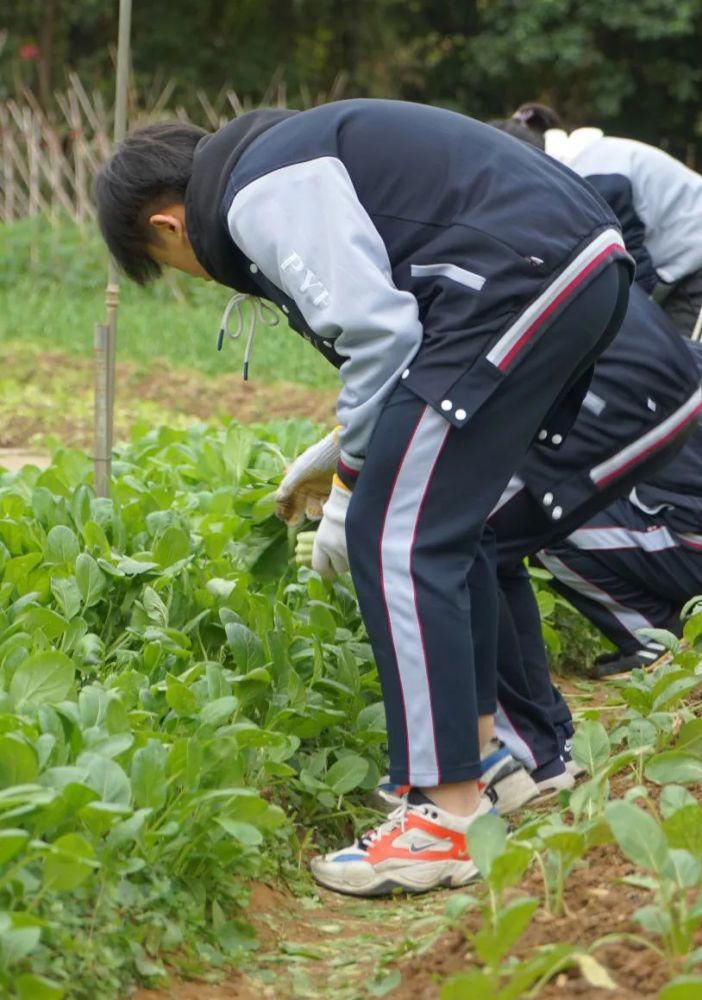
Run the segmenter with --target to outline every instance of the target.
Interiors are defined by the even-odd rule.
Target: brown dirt
[[[531,956],[536,948],[556,942],[570,943],[586,951],[607,934],[641,934],[641,929],[631,921],[631,913],[651,900],[650,894],[644,890],[617,883],[618,879],[634,872],[634,866],[624,859],[613,845],[605,845],[590,852],[569,879],[566,894],[567,916],[554,917],[540,909],[513,953],[520,958]],[[616,1000],[635,1000],[654,996],[671,977],[667,964],[643,945],[625,940],[596,948],[593,953],[617,984],[617,989],[603,992],[586,981],[576,967],[561,974],[538,994],[540,998],[609,996]],[[389,994],[392,1000],[438,1000],[441,983],[451,976],[468,970],[475,964],[466,942],[466,933],[479,930],[480,918],[476,913],[466,916],[462,929],[443,936],[429,955],[402,965],[402,984]],[[538,872],[532,869],[525,879],[519,895],[542,895],[542,882]]]
[[[243,974],[232,974],[230,979],[225,984],[213,986],[197,981],[189,983],[174,984],[168,988],[167,992],[154,990],[143,990],[133,995],[132,1000],[262,1000],[266,995],[259,984],[249,982]]]
[[[0,448],[0,467],[12,472],[18,471],[24,466],[28,464],[37,466],[40,468],[46,468],[50,463],[50,456],[46,453],[33,450],[27,450],[20,448]]]
[[[385,973],[397,968],[401,975],[401,984],[387,995],[394,1000],[438,1000],[444,981],[476,965],[466,937],[480,929],[480,915],[472,910],[461,920],[460,928],[441,932],[443,910],[452,893],[440,892],[423,896],[370,901],[356,900],[322,891],[315,897],[301,900],[282,890],[258,884],[253,889],[246,915],[256,929],[260,944],[249,973],[233,971],[220,986],[177,983],[166,991],[140,991],[133,1000],[249,1000],[253,997],[283,1000],[369,997],[367,987],[383,969]],[[626,935],[646,936],[632,920],[633,911],[651,901],[648,891],[620,883],[622,878],[636,870],[611,843],[591,850],[569,877],[565,894],[566,914],[556,918],[540,908],[512,954],[522,959],[533,956],[536,949],[556,942],[573,944],[583,952],[590,951],[618,985],[615,990],[603,991],[592,986],[575,967],[561,973],[538,994],[547,1000],[574,995],[585,998],[607,996],[617,1000],[653,999],[673,975],[664,960],[637,941],[626,940]],[[543,883],[535,865],[508,899],[526,895],[543,899]],[[617,776],[615,793],[622,794],[626,784],[625,776]],[[624,935],[624,940],[598,945],[607,935]]]
[[[196,371],[174,369],[163,363],[148,369],[128,361],[119,361],[116,372],[115,440],[127,438],[134,423],[139,419],[180,425],[195,420],[218,422],[235,418],[244,422],[263,421],[278,417],[307,417],[328,424],[333,418],[335,393],[291,383],[244,382],[238,373],[228,373],[212,376]],[[0,428],[0,448],[11,449],[24,448],[50,434],[64,446],[89,447],[92,443],[93,413],[93,369],[91,360],[70,358],[59,352],[36,354],[5,346],[0,352],[0,364],[8,375],[0,384],[13,390],[12,400],[6,401]]]
[[[320,890],[318,895],[298,899],[285,890],[258,883],[253,885],[245,916],[255,928],[260,945],[252,960],[252,969],[247,972],[232,969],[221,984],[173,982],[166,990],[140,990],[130,1000],[250,1000],[254,997],[269,1000],[294,1000],[311,997],[321,1000],[348,995],[350,989],[354,998],[367,995],[361,984],[372,981],[376,973],[379,959],[388,953],[403,954],[408,939],[418,942],[435,935],[448,894],[443,892],[417,898],[359,900]]]

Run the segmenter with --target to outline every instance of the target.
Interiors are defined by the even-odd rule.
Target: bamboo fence
[[[70,72],[66,89],[55,94],[54,107],[49,115],[41,108],[33,94],[26,90],[15,98],[0,103],[0,223],[10,223],[24,218],[40,216],[54,224],[67,216],[82,226],[93,222],[95,213],[91,198],[93,177],[112,149],[114,109],[107,106],[100,92],[89,92],[76,74]],[[175,80],[152,86],[139,100],[132,89],[129,99],[129,127],[166,117],[195,121],[209,129],[216,129],[229,120],[257,106],[287,106],[287,93],[282,74],[275,75],[260,103],[241,97],[227,86],[212,98],[200,89],[193,93],[191,114],[183,106],[170,104],[176,87]],[[345,85],[345,77],[341,73],[328,93],[314,94],[303,91],[295,102],[300,106],[308,106],[339,98]]]

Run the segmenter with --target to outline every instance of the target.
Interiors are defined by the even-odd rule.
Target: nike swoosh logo
[[[426,851],[440,851],[449,849],[451,845],[449,842],[444,841],[442,842],[435,842],[420,844],[413,843],[409,845],[409,849],[410,853],[418,853]]]

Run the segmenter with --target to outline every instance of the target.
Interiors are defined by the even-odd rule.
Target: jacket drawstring
[[[217,343],[218,352],[222,350],[225,335],[234,340],[238,339],[243,333],[246,322],[244,312],[244,304],[248,301],[250,308],[243,364],[243,380],[248,380],[249,363],[258,322],[269,327],[277,326],[280,320],[272,306],[256,297],[236,292],[229,300],[222,315]],[[229,330],[229,323],[233,312],[236,316],[236,327],[233,332]]]

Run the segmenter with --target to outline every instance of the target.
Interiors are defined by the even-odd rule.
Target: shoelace
[[[229,300],[222,315],[217,343],[217,351],[222,350],[225,335],[232,340],[238,339],[244,331],[246,320],[243,305],[248,302],[250,309],[248,317],[248,324],[246,344],[243,363],[243,379],[248,381],[249,363],[258,322],[269,327],[276,327],[281,320],[271,305],[256,297],[236,292]],[[236,329],[232,332],[229,328],[229,324],[232,314],[236,314]]]
[[[358,841],[359,845],[364,849],[386,834],[391,832],[399,825],[404,833],[409,804],[407,796],[404,796],[401,805],[391,812],[386,820],[360,837]]]

